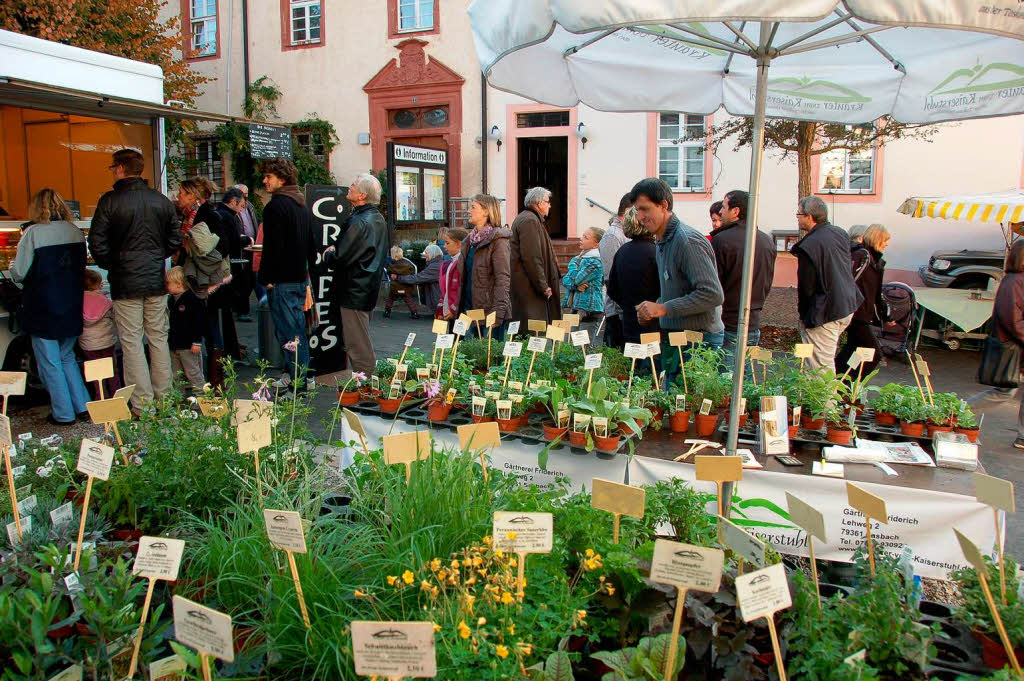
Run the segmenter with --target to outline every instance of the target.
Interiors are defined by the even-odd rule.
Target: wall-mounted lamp
[[[493,125],[489,132],[489,138],[495,141],[499,152],[503,142],[502,135],[501,131],[497,125]]]
[[[576,131],[577,136],[580,138],[583,147],[585,150],[585,146],[588,141],[589,131],[587,127],[583,122],[579,122]]]

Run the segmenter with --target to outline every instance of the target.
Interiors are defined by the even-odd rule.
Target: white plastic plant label
[[[272,509],[264,509],[263,513],[268,536],[272,545],[279,549],[296,553],[303,553],[307,551],[301,516],[298,512]]]
[[[138,551],[132,569],[133,573],[151,579],[177,580],[185,544],[183,540],[161,537],[144,536],[140,538]]]
[[[528,350],[533,353],[544,352],[546,348],[546,338],[538,336],[534,336],[529,339],[528,344]]]
[[[435,348],[438,349],[452,349],[454,342],[454,334],[441,334],[436,337]]]
[[[712,593],[717,592],[720,584],[725,555],[722,550],[681,543],[658,538],[655,543],[653,560],[651,566],[650,577],[652,581]]]
[[[641,359],[645,358],[645,346],[637,343],[625,343],[624,350],[624,357],[632,359]]]
[[[552,513],[532,512],[528,513],[499,511],[494,513],[492,530],[492,535],[495,548],[512,553],[547,553],[551,551],[553,543],[553,517]]]
[[[600,368],[603,356],[600,352],[592,354],[586,355],[584,369],[589,370]]]
[[[416,333],[409,333],[404,344],[405,347],[412,347],[414,343],[416,337]]]
[[[768,567],[736,577],[735,583],[741,615],[744,620],[748,622],[759,617],[771,617],[775,612],[791,607],[792,603],[783,563],[778,563]]]
[[[511,337],[519,333],[520,329],[520,321],[512,321],[508,323],[507,332],[507,336]]]
[[[585,330],[571,332],[571,341],[574,346],[580,347],[588,345],[590,342],[589,331]]]
[[[108,479],[115,452],[113,448],[88,439],[83,439],[81,444],[79,457],[76,469],[80,472],[104,481]]]
[[[520,342],[510,341],[505,343],[503,350],[503,356],[511,358],[520,357],[522,350],[522,343]]]
[[[231,617],[179,596],[175,594],[172,601],[175,638],[182,644],[207,653],[227,662],[234,662],[234,650]]]

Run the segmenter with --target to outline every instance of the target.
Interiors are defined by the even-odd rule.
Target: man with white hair
[[[384,218],[378,209],[382,191],[379,181],[371,174],[360,174],[350,184],[347,196],[353,210],[341,226],[341,235],[336,244],[328,247],[324,253],[324,261],[332,266],[331,303],[340,307],[343,340],[351,371],[372,375],[376,361],[369,330],[370,313],[375,307],[381,286],[385,260],[388,254],[389,235]]]
[[[542,187],[534,187],[527,191],[524,202],[525,208],[512,223],[510,296],[512,309],[512,319],[520,321],[522,330],[526,330],[528,320],[533,319],[549,322],[560,319],[562,315],[559,289],[560,275],[552,243],[544,223],[550,210],[552,192]]]

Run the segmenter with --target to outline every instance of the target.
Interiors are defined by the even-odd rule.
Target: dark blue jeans
[[[295,376],[295,363],[299,365],[300,379],[303,370],[309,366],[309,346],[306,330],[305,316],[302,308],[306,299],[306,283],[288,283],[276,284],[269,292],[269,309],[274,326],[276,339],[282,346],[298,338],[297,352],[284,351],[284,368],[290,376]]]

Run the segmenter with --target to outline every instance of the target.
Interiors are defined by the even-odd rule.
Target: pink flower
[[[427,383],[425,387],[426,393],[429,398],[437,397],[440,393],[440,384],[435,380],[434,380]]]
[[[362,385],[367,379],[367,375],[363,372],[352,372],[351,379],[355,381],[357,385]]]
[[[297,337],[294,339],[284,344],[284,349],[288,351],[293,353],[297,352],[299,341]]]

